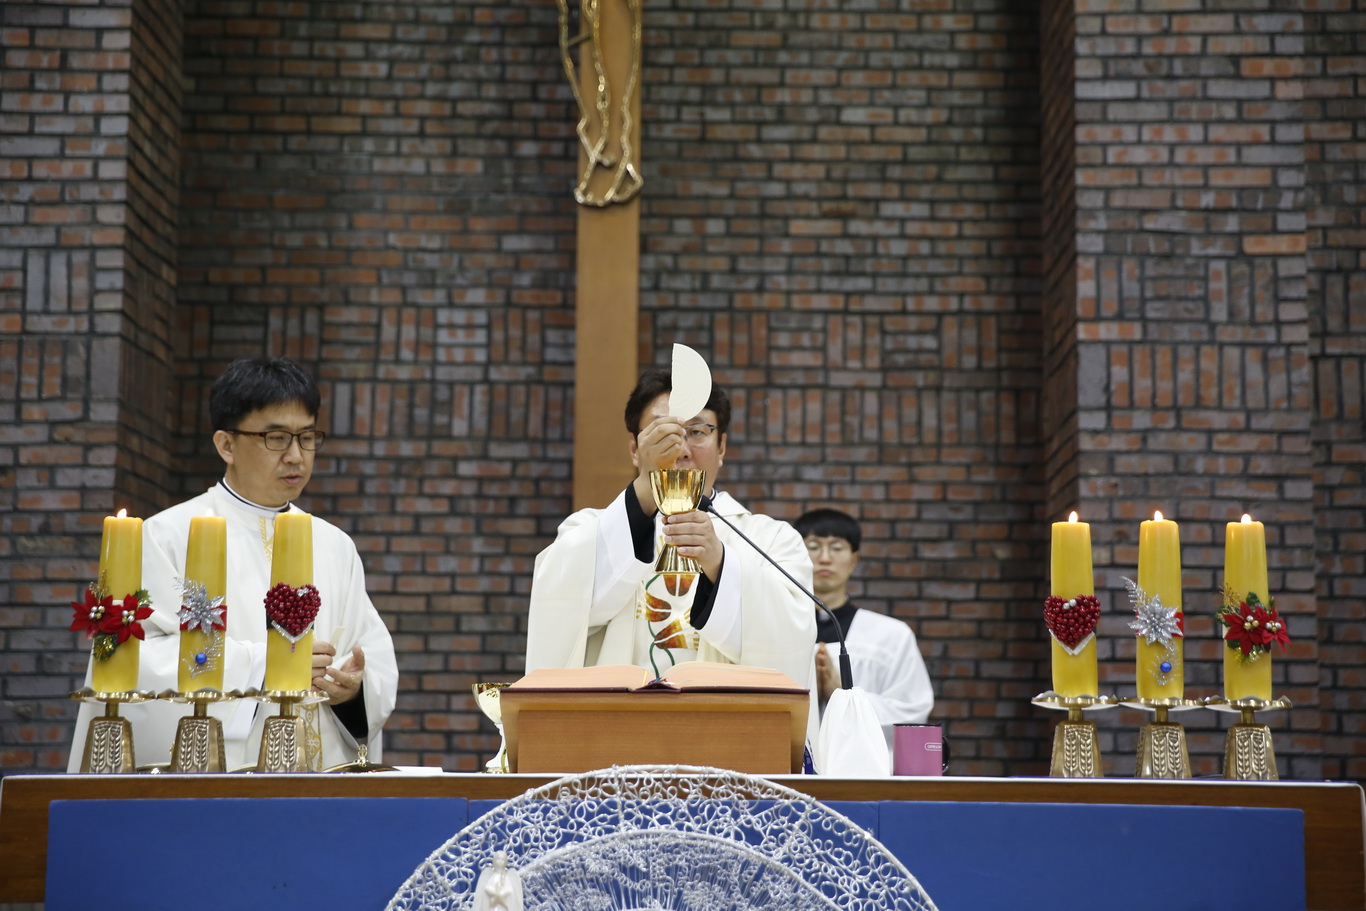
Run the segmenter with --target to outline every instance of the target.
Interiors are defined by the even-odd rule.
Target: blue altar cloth
[[[1020,911],[1094,907],[1114,911],[1246,911],[1252,896],[1259,911],[1305,911],[1303,811],[1290,809],[1025,803],[860,802],[830,801],[825,805],[873,834],[906,866],[941,911],[1005,908]],[[51,911],[97,908],[157,911],[294,911],[302,907],[339,911],[381,909],[420,863],[458,831],[502,801],[455,798],[222,798],[55,801],[50,806],[46,908]],[[107,833],[128,833],[117,842]],[[212,854],[204,843],[223,846]]]
[[[1054,911],[1063,908],[1121,911],[1302,911],[1306,908],[1303,811],[1297,809],[1083,804],[895,802],[881,802],[877,838],[908,868],[941,911],[1008,908],[1012,911]]]
[[[180,799],[52,801],[49,812],[49,846],[45,901],[47,911],[102,909],[136,911],[266,911],[383,909],[412,871],[468,822],[466,798],[220,798]]]

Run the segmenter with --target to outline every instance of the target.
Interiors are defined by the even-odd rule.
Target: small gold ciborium
[[[659,511],[666,516],[690,512],[697,509],[705,488],[706,475],[703,469],[660,469],[650,472],[651,489]],[[662,548],[654,568],[656,573],[697,575],[702,570],[695,559],[678,554],[675,545],[665,543]]]
[[[359,743],[357,751],[357,760],[332,766],[322,770],[328,773],[373,773],[397,771],[397,767],[370,761],[368,754],[368,743]]]
[[[498,753],[484,765],[487,773],[505,773],[509,772],[507,756],[506,741],[501,716],[500,694],[503,687],[509,686],[508,682],[482,682],[471,685],[478,708],[496,727],[500,736],[500,747]]]

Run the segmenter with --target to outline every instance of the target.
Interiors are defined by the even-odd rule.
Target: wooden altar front
[[[1363,911],[1366,907],[1366,846],[1363,839],[1363,791],[1354,783],[1175,781],[1116,779],[1065,780],[1051,779],[904,778],[852,780],[802,776],[767,776],[773,780],[822,801],[915,802],[957,803],[979,808],[987,804],[1126,805],[1137,807],[1234,807],[1291,809],[1302,811],[1306,907],[1312,911]],[[558,776],[526,775],[447,774],[428,776],[383,774],[327,775],[141,775],[97,776],[67,775],[12,775],[0,780],[0,902],[40,902],[45,898],[50,803],[71,800],[160,800],[219,798],[464,798],[471,801],[508,799]],[[1187,845],[1174,852],[1173,861],[1211,864],[1234,857],[1252,862],[1251,845]],[[1181,832],[1172,832],[1172,844],[1182,843]]]

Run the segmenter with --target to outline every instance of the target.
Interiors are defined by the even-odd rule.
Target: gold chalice
[[[482,682],[471,685],[478,709],[495,724],[500,736],[500,748],[495,757],[486,763],[485,771],[489,773],[508,773],[506,746],[501,715],[500,690],[510,684],[506,682]]]
[[[696,510],[705,488],[706,474],[702,469],[660,469],[650,472],[651,489],[659,511],[666,516],[689,512]],[[696,560],[679,554],[675,546],[666,543],[662,548],[654,568],[656,572],[666,574],[684,574],[697,575],[701,569]]]

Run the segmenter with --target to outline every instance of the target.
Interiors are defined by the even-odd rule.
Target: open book
[[[655,679],[650,670],[632,665],[613,665],[579,668],[545,668],[533,670],[507,688],[525,691],[567,690],[594,691],[634,691],[697,692],[701,691],[808,692],[788,676],[774,669],[712,662],[693,661],[677,664]]]

